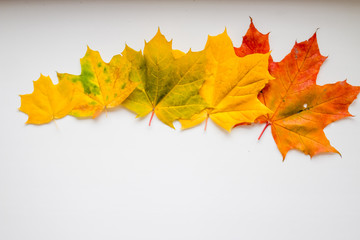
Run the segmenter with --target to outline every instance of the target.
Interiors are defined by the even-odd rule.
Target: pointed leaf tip
[[[156,37],[160,37],[160,36],[165,38],[165,37],[161,32],[160,27],[158,27],[157,31],[154,37],[155,38]]]

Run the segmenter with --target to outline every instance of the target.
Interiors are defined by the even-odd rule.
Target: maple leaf
[[[235,54],[232,42],[225,29],[224,33],[213,37],[209,35],[205,50],[207,58],[207,67],[208,75],[200,91],[200,95],[209,103],[210,107],[199,114],[195,115],[189,120],[181,120],[182,127],[185,129],[196,125],[206,120],[205,130],[209,116],[216,124],[229,131],[239,122],[253,122],[257,117],[272,112],[260,102],[257,97],[259,92],[266,84],[272,78],[268,71],[268,63],[269,53],[265,54],[253,54],[243,57],[239,57]]]
[[[297,149],[312,157],[316,154],[330,152],[339,153],[335,148],[331,146],[323,131],[327,125],[337,120],[347,117],[352,116],[348,111],[348,107],[356,98],[360,91],[360,87],[352,86],[345,81],[329,84],[322,86],[316,85],[316,81],[317,75],[322,64],[326,58],[320,54],[315,33],[309,40],[300,43],[296,43],[290,53],[280,62],[271,62],[269,66],[270,74],[275,77],[262,91],[258,97],[273,112],[258,118],[257,122],[262,123],[266,123],[265,127],[259,138],[260,138],[267,127],[271,125],[272,134],[280,152],[284,160],[288,151],[292,149]],[[239,55],[250,53],[268,51],[268,38],[258,32],[251,22],[250,29],[244,39],[251,39],[252,46],[250,51],[246,51],[234,50]],[[248,49],[242,46],[238,49]],[[248,45],[246,42],[242,44]]]
[[[124,101],[123,105],[130,110],[136,112],[138,117],[143,117],[152,112],[152,114],[149,125],[154,114],[164,123],[174,129],[173,122],[179,119],[186,119],[201,111],[207,106],[205,102],[199,94],[199,90],[202,85],[206,73],[205,64],[205,56],[203,51],[197,52],[190,51],[186,54],[172,49],[172,41],[168,42],[158,29],[157,33],[150,42],[145,42],[144,53],[138,52],[126,46],[123,54],[132,64],[131,79],[139,84],[132,94]]]
[[[268,37],[269,39],[269,33],[265,34],[263,34],[257,30],[255,26],[251,17],[250,18],[250,24],[249,28],[247,32],[243,38],[242,45],[238,48],[234,47],[235,52],[237,56],[242,57],[246,56],[250,54],[259,53],[267,53],[270,51],[270,47]],[[269,59],[270,63],[272,61],[272,57],[270,55]]]
[[[73,106],[73,93],[74,91],[73,86],[65,82],[59,83],[56,85],[53,84],[51,79],[47,76],[40,75],[39,79],[33,82],[34,86],[34,91],[30,94],[20,95],[21,99],[21,105],[19,110],[27,114],[28,116],[27,124],[42,124],[47,123],[55,119],[59,119],[65,116],[72,110]]]
[[[70,114],[77,117],[96,117],[104,110],[118,106],[129,96],[138,84],[129,80],[129,75],[131,68],[131,64],[126,57],[119,55],[114,56],[109,63],[105,63],[102,59],[98,51],[93,51],[88,47],[86,54],[80,61],[81,65],[81,75],[73,75],[65,73],[58,73],[59,82],[67,82],[72,83],[77,90],[77,102]]]

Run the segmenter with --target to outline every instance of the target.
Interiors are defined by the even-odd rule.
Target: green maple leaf
[[[132,94],[122,104],[130,110],[136,112],[138,117],[143,117],[150,113],[154,114],[165,124],[173,128],[173,121],[180,119],[188,119],[195,114],[200,112],[208,106],[199,94],[199,90],[203,84],[206,74],[206,59],[204,51],[183,53],[172,49],[172,41],[168,42],[159,30],[153,39],[147,43],[145,43],[144,54],[136,51],[127,46],[122,54],[132,63],[132,69],[130,75],[131,80],[140,83]]]

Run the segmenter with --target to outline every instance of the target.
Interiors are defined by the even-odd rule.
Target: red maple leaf
[[[315,33],[309,40],[298,43],[296,42],[292,50],[284,59],[279,62],[274,62],[270,59],[269,68],[269,72],[275,79],[270,81],[258,96],[259,100],[270,109],[274,112],[258,118],[256,122],[261,123],[266,123],[265,127],[259,138],[267,127],[271,126],[272,134],[284,160],[288,151],[292,149],[298,149],[311,157],[317,154],[329,152],[339,153],[335,148],[331,146],[323,131],[327,125],[337,120],[347,117],[352,116],[348,111],[348,107],[356,98],[360,91],[360,87],[351,85],[344,81],[320,86],[316,84],[316,78],[322,64],[326,58],[320,54]],[[263,34],[258,31],[251,20],[250,27],[243,39],[243,42],[240,48],[235,48],[236,54],[241,57],[248,54],[268,52],[270,50],[268,38],[268,34]]]

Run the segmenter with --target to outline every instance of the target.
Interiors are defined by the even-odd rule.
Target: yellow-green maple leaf
[[[58,73],[59,82],[67,81],[72,83],[78,91],[77,104],[69,114],[79,117],[97,117],[104,109],[116,107],[122,103],[132,92],[136,88],[137,83],[130,81],[129,76],[131,68],[131,64],[126,57],[119,55],[114,56],[109,63],[105,63],[102,59],[98,51],[93,51],[88,47],[86,54],[80,61],[81,65],[81,75],[73,75],[65,73]]]
[[[217,124],[230,132],[234,125],[241,122],[252,123],[257,117],[271,112],[268,108],[261,103],[257,98],[258,93],[263,89],[266,84],[272,78],[268,71],[268,62],[269,54],[252,54],[242,58],[237,56],[234,51],[232,42],[225,30],[222,34],[213,37],[209,36],[205,49],[207,61],[207,77],[200,91],[200,95],[208,102],[209,108],[194,116],[189,120],[180,120],[183,129],[192,127],[204,121],[209,117]]]
[[[173,122],[179,119],[188,119],[195,114],[203,110],[206,106],[206,104],[199,94],[199,90],[205,78],[206,73],[205,64],[206,59],[204,51],[198,52],[194,52],[190,51],[185,54],[180,51],[172,49],[172,41],[168,42],[159,30],[153,39],[146,43],[144,49],[144,54],[133,50],[126,46],[123,54],[132,64],[131,79],[140,83],[132,94],[124,101],[123,105],[136,113],[138,117],[142,117],[152,112],[164,123],[174,129]]]
[[[21,99],[21,105],[19,110],[27,114],[28,116],[27,124],[42,124],[50,122],[54,119],[58,119],[63,117],[67,115],[72,109],[74,104],[73,98],[73,94],[74,90],[71,84],[65,82],[61,82],[56,85],[53,84],[50,77],[41,75],[39,79],[33,82],[34,86],[34,91],[30,94],[20,95]]]

